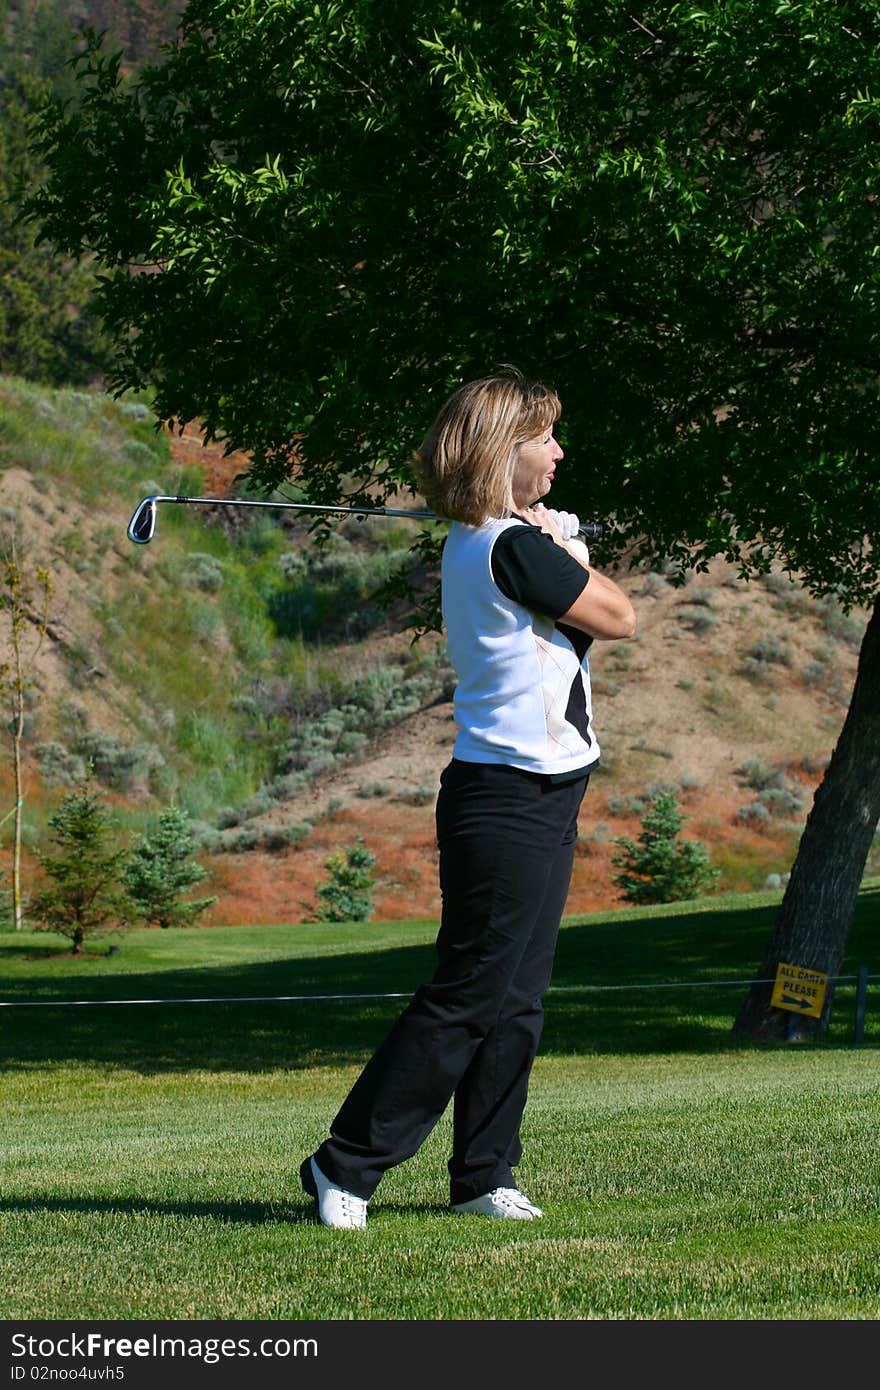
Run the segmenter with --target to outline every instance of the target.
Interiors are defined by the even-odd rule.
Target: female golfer
[[[592,726],[587,650],[592,639],[630,638],[636,629],[633,608],[616,584],[590,567],[586,546],[573,539],[578,519],[542,505],[563,455],[552,431],[561,406],[553,390],[512,374],[469,382],[448,399],[419,451],[422,487],[437,513],[452,520],[442,559],[442,595],[449,654],[456,672],[455,717],[459,730],[451,761],[442,774],[437,809],[442,915],[434,977],[421,987],[363,1071],[332,1123],[329,1136],[301,1166],[301,1179],[323,1225],[363,1229],[369,1200],[386,1170],[414,1154],[455,1096],[450,1167],[452,1211],[529,1221],[543,1214],[517,1187],[512,1171],[521,1158],[519,1130],[542,1023],[542,996],[549,985],[558,929],[570,882],[579,807],[600,750]]]

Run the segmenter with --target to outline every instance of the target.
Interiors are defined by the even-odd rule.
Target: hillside
[[[47,817],[89,758],[126,828],[135,834],[157,808],[175,796],[195,818],[217,902],[213,922],[268,923],[301,919],[328,852],[360,834],[379,858],[375,916],[391,919],[438,916],[432,800],[453,741],[452,678],[436,636],[412,646],[408,631],[379,611],[370,597],[411,543],[414,527],[379,519],[342,522],[320,548],[305,522],[282,512],[248,514],[164,506],[153,544],[135,548],[124,534],[134,504],[148,491],[228,493],[244,460],[225,458],[190,432],[182,438],[156,434],[146,404],[81,392],[44,390],[11,378],[0,381],[0,526],[51,572],[54,586],[48,638],[36,659],[27,744],[26,840],[30,851],[44,841]],[[639,635],[630,643],[594,645],[595,720],[604,756],[584,804],[570,912],[594,910],[618,901],[610,879],[614,835],[636,833],[645,796],[662,784],[676,787],[689,820],[685,832],[710,844],[721,891],[756,888],[789,868],[812,794],[846,713],[866,613],[845,616],[833,601],[816,601],[781,573],[745,585],[730,566],[720,562],[676,588],[669,574],[639,571],[619,575],[639,614]],[[2,816],[12,804],[9,757],[2,766]],[[8,860],[10,821],[5,821],[1,853]]]

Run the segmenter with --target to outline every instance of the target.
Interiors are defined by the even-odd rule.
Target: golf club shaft
[[[360,517],[370,515],[428,521],[435,521],[444,519],[429,511],[310,503],[301,503],[267,500],[197,497],[174,495],[152,495],[142,499],[132,515],[127,530],[128,538],[136,544],[147,544],[154,537],[157,505],[161,503],[289,509],[318,513],[339,514]],[[592,539],[602,534],[601,523],[584,523],[579,528],[579,536]]]

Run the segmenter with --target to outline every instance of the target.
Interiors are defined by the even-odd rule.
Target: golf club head
[[[150,495],[141,501],[130,519],[127,530],[128,537],[132,542],[142,545],[149,543],[153,538],[156,526],[157,504],[157,499]]]

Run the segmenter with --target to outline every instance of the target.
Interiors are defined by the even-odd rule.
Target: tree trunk
[[[22,785],[21,750],[20,738],[16,737],[14,741],[14,793],[16,800],[14,815],[14,834],[12,878],[13,922],[14,930],[19,931],[23,925],[21,875],[21,853],[23,808]]]
[[[14,795],[16,801],[14,819],[14,837],[12,875],[13,921],[14,930],[19,931],[23,926],[21,871],[22,828],[23,818],[23,781],[21,749],[24,731],[24,683],[22,667],[20,633],[18,624],[13,617],[12,634],[15,668],[16,721],[13,734],[14,756]]]
[[[841,967],[855,903],[880,813],[880,600],[878,596],[864,636],[853,695],[843,728],[823,779],[816,792],[766,954],[756,977],[771,982],[781,961],[830,974],[830,979],[821,1018],[808,1018],[771,1006],[772,983],[752,984],[733,1025],[733,1035],[740,1038],[800,1040],[823,1034],[828,1028],[834,991],[834,979]]]

